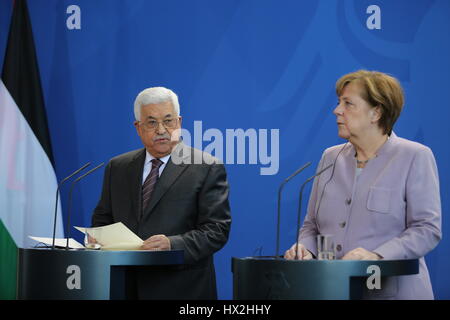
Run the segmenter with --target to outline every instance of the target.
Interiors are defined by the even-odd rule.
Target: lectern
[[[368,277],[378,272],[381,277],[386,277],[417,274],[419,270],[418,260],[389,260],[367,261],[329,260],[288,260],[272,257],[249,257],[245,258],[232,258],[233,286],[233,298],[239,300],[293,299],[306,300],[337,300],[360,299],[364,291]]]
[[[90,250],[62,250],[40,249],[21,249],[19,250],[18,273],[18,299],[75,299],[79,300],[92,299],[106,300],[111,299],[123,299],[125,294],[125,272],[127,267],[177,265],[184,263],[184,254],[182,250],[162,251],[112,251]]]

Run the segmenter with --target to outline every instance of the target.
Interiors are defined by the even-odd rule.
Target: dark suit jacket
[[[215,157],[179,143],[172,154],[156,185],[147,208],[141,218],[141,191],[143,170],[146,152],[142,149],[129,152],[113,158],[106,167],[101,198],[93,213],[92,222],[93,226],[101,226],[121,222],[144,240],[155,234],[164,234],[169,237],[172,250],[184,250],[185,265],[174,267],[153,267],[137,268],[136,274],[138,298],[149,299],[217,299],[215,272],[213,262],[213,254],[224,246],[228,239],[231,222],[230,209],[228,199],[229,189],[224,166]]]

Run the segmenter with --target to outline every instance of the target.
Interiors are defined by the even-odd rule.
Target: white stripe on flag
[[[53,224],[55,197],[57,182],[54,170],[45,152],[2,81],[0,79],[0,219],[6,227],[16,243],[17,247],[26,247],[36,243],[28,239],[28,235],[43,237],[53,237]],[[56,237],[63,237],[63,225],[59,208]]]

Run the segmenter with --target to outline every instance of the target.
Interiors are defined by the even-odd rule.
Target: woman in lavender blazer
[[[333,235],[337,259],[359,260],[398,259],[419,259],[419,275],[386,278],[381,284],[381,290],[366,290],[364,298],[373,299],[433,299],[433,292],[424,256],[436,246],[441,238],[441,209],[438,172],[432,151],[424,145],[398,137],[392,129],[402,109],[404,100],[402,88],[396,79],[383,73],[362,70],[342,76],[335,85],[339,103],[334,111],[337,119],[338,135],[349,142],[329,148],[323,154],[318,170],[334,163],[332,168],[326,171],[315,180],[309,201],[307,215],[301,230],[297,255],[299,259],[311,259],[317,255],[316,235],[321,234]],[[285,254],[285,259],[295,259],[295,243]]]

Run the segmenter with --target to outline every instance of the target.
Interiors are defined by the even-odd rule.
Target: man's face
[[[181,117],[177,116],[171,102],[167,101],[159,104],[150,104],[142,106],[141,109],[140,121],[135,121],[134,124],[143,144],[148,152],[153,156],[157,158],[160,158],[170,154],[173,148],[178,142],[181,125]]]

